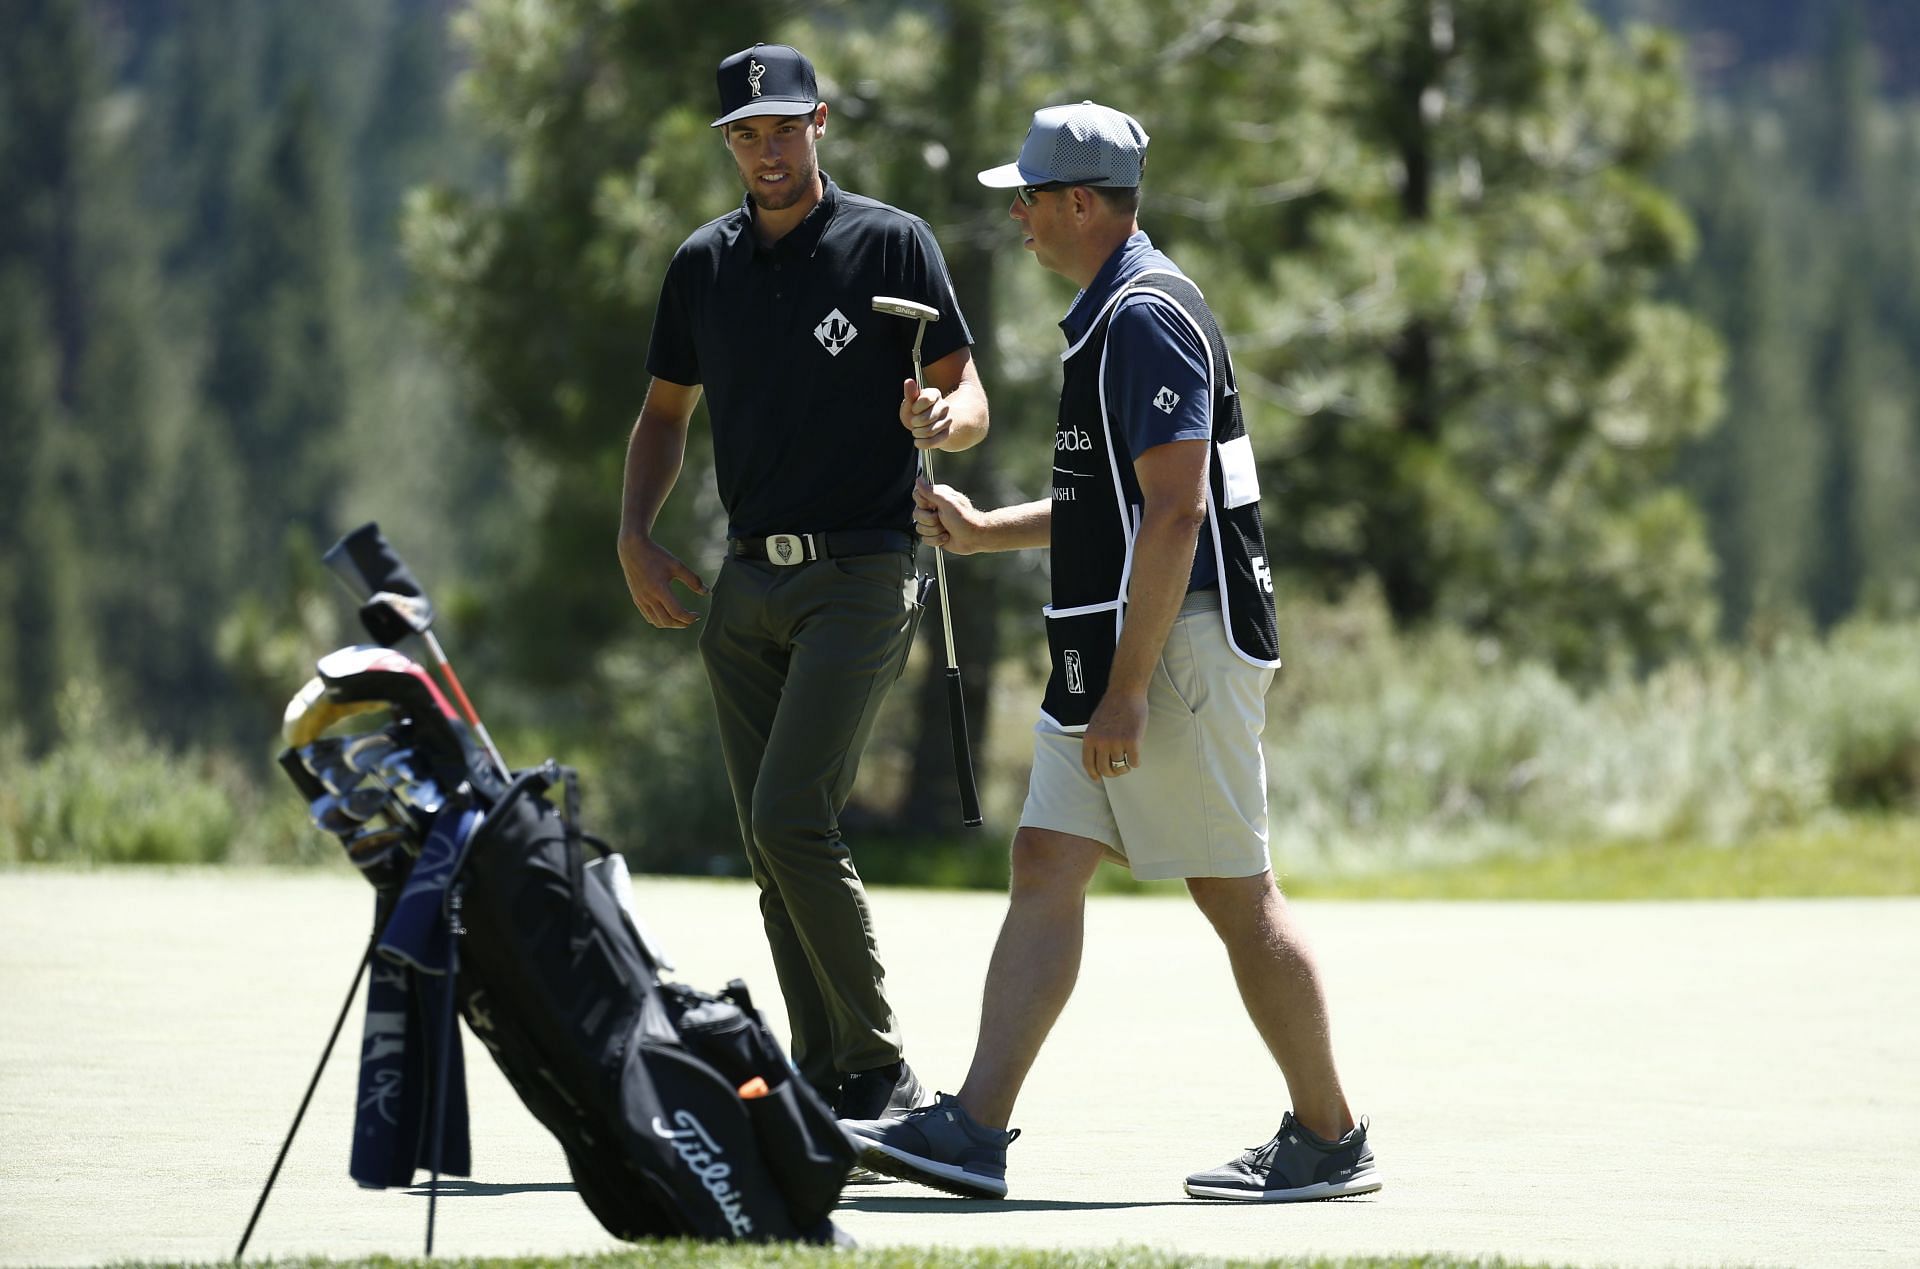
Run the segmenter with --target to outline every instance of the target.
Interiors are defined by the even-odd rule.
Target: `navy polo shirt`
[[[1121,301],[1108,328],[1102,386],[1114,435],[1135,458],[1156,446],[1176,441],[1212,439],[1209,353],[1194,327],[1162,300],[1136,295]],[[1144,270],[1181,272],[1171,260],[1154,247],[1145,231],[1136,231],[1109,257],[1088,287],[1080,293],[1060,324],[1070,346],[1078,343],[1113,296]],[[1215,588],[1218,584],[1212,538],[1204,529],[1199,535],[1188,590]]]
[[[910,529],[918,454],[898,418],[903,381],[911,376],[915,321],[873,311],[876,294],[913,300],[937,308],[940,318],[927,324],[921,353],[926,366],[972,343],[935,238],[925,221],[878,201],[841,190],[823,173],[824,197],[797,226],[770,248],[761,248],[753,231],[751,201],[694,231],[673,256],[662,285],[647,361],[650,375],[679,385],[702,385],[713,432],[717,486],[732,536],[866,529]]]

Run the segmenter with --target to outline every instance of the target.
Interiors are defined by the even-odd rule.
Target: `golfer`
[[[1084,893],[1103,857],[1126,864],[1138,879],[1181,878],[1225,945],[1245,1007],[1280,1068],[1292,1101],[1273,1137],[1220,1167],[1186,1177],[1188,1195],[1272,1202],[1369,1192],[1381,1185],[1363,1127],[1352,1116],[1333,1062],[1327,1011],[1315,964],[1269,869],[1263,752],[1264,696],[1278,662],[1272,586],[1258,507],[1258,481],[1225,341],[1198,288],[1139,230],[1136,217],[1148,134],[1127,114],[1085,102],[1037,111],[1017,162],[979,174],[983,185],[1017,188],[1010,212],[1039,263],[1082,288],[1061,325],[1067,342],[1049,499],[983,512],[950,486],[919,487],[919,533],[954,554],[1049,546],[1053,595],[1045,617],[1052,668],[1038,720],[1031,785],[1012,848],[1011,902],[990,963],[975,1054],[960,1090],[900,1119],[844,1124],[869,1167],[971,1197],[1004,1197],[1009,1120],[1024,1080],[1073,988],[1082,952]]]
[[[618,554],[634,604],[653,627],[681,631],[697,621],[673,586],[707,596],[705,580],[652,535],[657,515],[681,468],[693,409],[704,391],[729,538],[699,638],[739,825],[788,1015],[796,1067],[843,1116],[876,1117],[925,1100],[903,1054],[863,887],[838,824],[875,716],[905,662],[919,602],[912,498],[918,449],[966,450],[986,436],[989,415],[943,258],[926,223],[910,214],[839,188],[816,164],[829,116],[809,60],[790,46],[757,44],[720,63],[717,128],[747,190],[741,207],[694,230],[671,260],[661,290],[646,364],[652,379],[627,452]],[[913,325],[872,312],[875,294],[911,299],[939,309],[924,338],[925,384],[911,379]]]

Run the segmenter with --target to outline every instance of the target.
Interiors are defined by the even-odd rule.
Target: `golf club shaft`
[[[434,634],[430,630],[419,632],[435,666],[439,669],[486,751],[503,778],[511,779],[511,773],[504,759],[477,713]]]
[[[233,1257],[235,1265],[240,1262],[285,1160],[335,1045],[370,962],[379,934],[377,929],[369,942],[356,970],[353,980],[312,1077]]]
[[[943,550],[937,547],[934,551],[936,582],[942,616],[951,742],[965,827],[980,826],[982,819],[972,765],[961,675],[957,662],[953,629],[953,614],[947,587]],[[916,384],[925,387],[921,357],[921,341],[925,328],[925,319],[921,319],[916,333],[913,360]],[[930,448],[920,451],[922,472],[930,487],[935,483]]]

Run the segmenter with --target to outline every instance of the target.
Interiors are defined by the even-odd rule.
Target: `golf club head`
[[[416,761],[416,752],[411,746],[400,746],[382,755],[377,762],[375,775],[391,784],[397,780],[409,780],[418,778],[414,765]]]
[[[392,591],[380,591],[372,596],[358,611],[364,627],[378,644],[389,647],[396,646],[411,636],[424,635],[431,626],[435,615],[432,605],[424,596],[402,594]]]
[[[411,859],[418,851],[418,838],[409,830],[400,826],[368,825],[343,836],[341,840],[350,861],[378,891],[397,888],[403,883],[411,866]]]
[[[876,295],[872,300],[872,306],[875,311],[922,321],[937,321],[940,317],[939,311],[931,306],[911,300],[896,297]]]
[[[320,831],[344,837],[362,827],[379,808],[354,804],[349,795],[329,793],[309,805],[309,818]]]
[[[344,739],[339,737],[321,737],[294,751],[302,767],[324,793],[338,793],[352,784],[352,778],[345,768],[342,754]]]
[[[389,731],[384,729],[353,738],[343,746],[342,757],[344,764],[361,775],[373,774],[377,776],[388,757],[399,750],[398,740]]]
[[[337,757],[330,761],[320,760],[311,762],[310,767],[328,793],[344,796],[362,785],[365,780],[365,774],[353,768],[342,759]]]
[[[310,802],[326,795],[328,791],[301,759],[300,752],[292,748],[285,748],[278,756],[276,761],[296,787],[303,799]]]
[[[430,779],[415,781],[403,781],[393,786],[394,798],[408,809],[426,816],[437,815],[445,804],[445,797],[437,783]]]
[[[351,859],[357,864],[374,857],[390,848],[404,848],[412,843],[412,832],[404,826],[369,823],[342,838],[342,844]]]

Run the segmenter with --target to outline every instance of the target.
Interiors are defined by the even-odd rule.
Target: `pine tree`
[[[331,137],[320,122],[318,102],[310,89],[295,86],[276,115],[270,143],[242,191],[233,241],[217,282],[212,348],[206,372],[206,397],[219,411],[245,480],[244,520],[255,529],[244,573],[256,587],[278,583],[283,530],[297,525],[313,541],[332,540],[334,507],[347,461],[339,442],[350,405],[351,384],[343,331],[352,282],[346,235],[346,198]]]
[[[10,15],[9,38],[0,42],[0,183],[9,193],[0,202],[0,469],[0,620],[8,629],[0,639],[0,701],[24,723],[31,742],[45,745],[55,735],[54,703],[68,679],[93,672],[85,560],[75,530],[92,470],[74,423],[87,347],[86,299],[76,210],[83,198],[88,139],[96,80],[79,0],[33,0]]]

